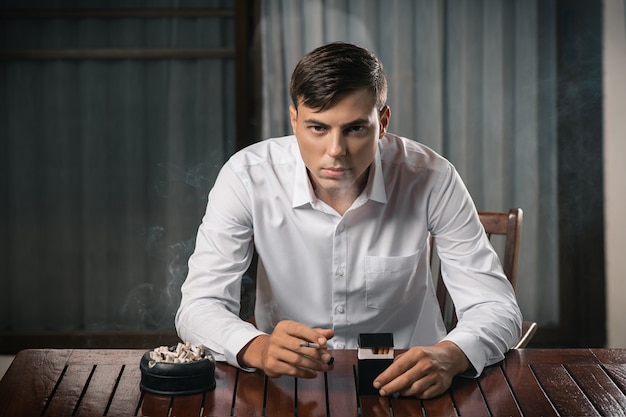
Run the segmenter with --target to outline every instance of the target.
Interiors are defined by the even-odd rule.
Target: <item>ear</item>
[[[290,120],[292,128],[293,134],[297,133],[296,132],[297,116],[297,110],[295,106],[294,105],[290,105],[289,108]]]
[[[379,115],[379,138],[382,138],[385,134],[389,125],[390,117],[390,107],[386,105],[380,110]]]

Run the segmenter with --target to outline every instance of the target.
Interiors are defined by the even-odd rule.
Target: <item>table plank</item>
[[[233,410],[235,416],[247,416],[251,417],[262,416],[265,395],[265,377],[260,373],[254,373],[239,371],[237,375],[237,383],[235,389],[235,396]]]
[[[357,394],[355,375],[355,366],[357,359],[357,355],[356,351],[339,351],[333,351],[334,362],[327,373],[329,410],[331,417],[358,417]]]
[[[388,417],[392,415],[391,408],[391,403],[389,397],[382,397],[378,395],[366,395],[358,397],[359,399],[361,410],[361,417]]]
[[[397,397],[399,398],[391,398],[391,407],[393,411],[393,415],[396,417],[422,417],[426,415],[422,405],[422,401],[416,398]]]
[[[608,364],[626,364],[626,348],[603,349],[601,348],[592,348],[591,351],[598,359],[601,363]]]
[[[141,395],[140,386],[141,372],[139,366],[131,365],[123,365],[122,370],[109,407],[107,415],[113,416],[130,415],[135,415],[138,411],[141,404]]]
[[[6,373],[0,382],[0,416],[18,416],[22,415],[39,416],[46,405],[47,401],[55,386],[57,381],[64,371],[67,360],[72,352],[67,350],[63,351],[47,349],[41,350],[30,349],[18,352]]]
[[[166,417],[170,415],[170,411],[173,401],[173,397],[168,395],[160,395],[149,393],[144,393],[143,395],[141,407],[138,414],[139,416],[162,417]]]
[[[139,367],[141,358],[145,352],[144,350],[130,349],[76,349],[71,351],[71,354],[68,360],[68,364],[81,364],[92,365],[96,364],[101,365],[126,365]]]
[[[325,373],[318,373],[317,377],[313,379],[306,379],[300,378],[296,380],[296,390],[297,398],[296,407],[298,417],[323,417],[327,415],[327,402],[325,378]]]
[[[422,401],[423,407],[427,416],[453,416],[457,415],[457,411],[453,400],[450,394],[450,391],[446,391],[445,393],[441,395],[434,398]]]
[[[529,365],[507,360],[501,365],[504,371],[511,387],[514,392],[521,410],[524,415],[556,416],[558,413],[540,385]]]
[[[139,384],[141,376],[139,365],[142,356],[145,351],[134,349],[77,349],[72,351],[67,364],[73,366],[83,366],[96,365],[95,369],[78,407],[76,415],[91,415],[102,416],[105,412],[109,415],[134,415],[138,410],[141,399]]]
[[[115,386],[118,378],[122,370],[122,366],[118,365],[96,365],[95,369],[90,379],[86,390],[76,411],[77,415],[92,415],[103,416],[107,410],[108,404],[114,393]]]
[[[235,382],[237,377],[238,369],[225,363],[217,363],[215,372],[216,386],[215,390],[206,392],[204,398],[204,406],[203,415],[210,416],[230,416],[233,403],[233,394],[235,390]]]
[[[612,379],[615,383],[615,384],[619,386],[622,391],[626,392],[626,364],[616,365],[605,365],[604,368],[608,374]]]
[[[286,416],[295,415],[295,404],[294,400],[295,386],[295,380],[293,377],[285,376],[275,378],[267,378],[266,383],[265,402],[266,416]]]
[[[49,400],[45,410],[44,415],[56,416],[73,415],[75,408],[79,405],[79,401],[82,393],[87,384],[92,373],[95,369],[95,365],[81,364],[68,365],[65,372],[62,376],[56,390]]]
[[[200,394],[180,396],[173,397],[171,410],[170,413],[171,416],[200,416],[203,410],[204,394],[200,392]]]
[[[578,385],[571,377],[563,365],[539,363],[531,367],[541,385],[559,414],[571,416],[598,416],[598,412]]]
[[[608,416],[626,416],[626,396],[614,382],[602,367],[596,365],[580,364],[573,364],[565,366],[567,369],[601,414]]]
[[[461,416],[470,415],[484,416],[489,415],[489,411],[477,380],[474,378],[456,377],[450,389],[453,400],[456,405],[458,412]]]
[[[505,376],[500,366],[492,366],[484,369],[482,376],[478,381],[490,412],[493,416],[521,416],[522,414],[519,408]]]
[[[505,355],[507,363],[519,365],[526,365],[534,363],[551,364],[586,363],[599,363],[598,357],[589,349],[512,349]]]

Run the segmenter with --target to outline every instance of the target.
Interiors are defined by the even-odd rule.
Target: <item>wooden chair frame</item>
[[[523,216],[523,212],[521,208],[511,208],[508,213],[500,212],[478,212],[479,216],[488,237],[491,240],[492,235],[500,235],[505,237],[504,255],[502,261],[504,272],[514,289],[516,289]],[[440,266],[436,266],[437,286],[437,297],[444,320],[448,318],[447,328],[453,328],[456,324],[457,318],[453,308],[451,306],[452,301],[448,293],[442,278]],[[537,329],[536,322],[524,321],[522,327],[522,335],[520,339],[513,348],[521,348],[526,347],[534,335]],[[435,245],[434,238],[431,237],[431,262],[432,264]]]

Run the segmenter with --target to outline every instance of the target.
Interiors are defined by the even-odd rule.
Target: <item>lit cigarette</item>
[[[316,349],[321,349],[321,347],[319,344],[310,342],[301,342],[299,346],[302,347],[308,347]],[[328,365],[330,365],[334,364],[334,358],[332,355],[328,363]]]
[[[308,347],[318,349],[322,348],[321,347],[320,345],[316,343],[306,342],[301,342],[299,346],[302,347]]]

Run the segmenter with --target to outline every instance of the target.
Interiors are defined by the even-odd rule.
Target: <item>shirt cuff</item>
[[[224,355],[226,362],[245,371],[249,371],[251,372],[257,370],[254,368],[249,368],[240,365],[237,359],[237,356],[242,349],[255,338],[262,335],[267,334],[253,327],[248,327],[235,334],[227,344],[228,347],[224,349]]]
[[[446,336],[443,340],[446,340],[456,344],[463,352],[465,354],[471,365],[469,369],[461,374],[461,376],[476,378],[481,374],[485,366],[487,359],[486,355],[483,349],[480,348],[480,342],[479,338],[471,334],[463,332],[454,332],[454,330]]]

